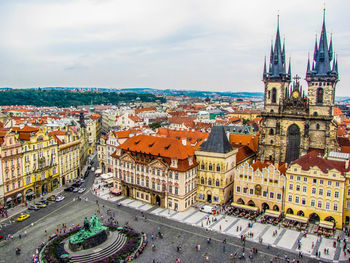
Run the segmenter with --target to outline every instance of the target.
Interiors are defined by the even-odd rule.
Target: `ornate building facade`
[[[274,46],[271,46],[271,51],[268,71],[265,60],[263,78],[265,88],[264,111],[262,114],[261,135],[259,139],[259,158],[263,161],[268,160],[276,162],[285,162],[290,163],[311,150],[319,150],[325,153],[332,151],[337,151],[338,147],[336,140],[336,127],[333,121],[333,115],[335,96],[335,88],[338,81],[338,65],[334,58],[332,39],[328,45],[324,16],[321,34],[318,44],[316,39],[314,54],[312,63],[308,62],[307,68],[306,79],[308,86],[308,96],[305,96],[302,88],[299,82],[300,77],[296,76],[292,85],[290,85],[291,79],[291,63],[289,62],[288,73],[285,55],[285,44],[281,45],[279,26],[277,28],[276,38]]]

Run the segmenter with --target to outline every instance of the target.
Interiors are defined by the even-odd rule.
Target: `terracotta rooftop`
[[[345,162],[341,161],[329,160],[320,156],[318,152],[317,151],[313,151],[301,157],[297,160],[291,163],[293,164],[290,165],[296,164],[300,165],[302,169],[302,170],[307,171],[316,166],[317,167],[324,173],[328,173],[329,170],[335,169],[341,173],[343,176],[345,172],[349,171],[349,168],[345,169]]]
[[[185,146],[178,140],[171,138],[162,138],[154,136],[146,135],[138,135],[130,138],[128,140],[118,147],[124,150],[129,151],[140,152],[157,156],[180,159],[185,159],[189,157],[194,155],[194,151],[191,146]]]

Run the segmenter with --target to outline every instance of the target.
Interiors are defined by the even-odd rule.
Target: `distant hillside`
[[[147,93],[138,93],[132,92],[120,93],[98,92],[76,92],[61,90],[52,90],[30,89],[13,89],[0,92],[0,105],[23,105],[46,106],[52,106],[65,107],[95,104],[111,104],[116,105],[122,102],[132,102],[139,98],[143,102],[156,102],[158,99],[161,103],[167,101],[162,97],[158,97],[153,94]]]

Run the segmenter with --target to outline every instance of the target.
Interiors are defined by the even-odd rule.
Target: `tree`
[[[153,123],[149,125],[151,129],[155,130],[156,129],[161,127],[161,124],[158,122],[153,122]]]

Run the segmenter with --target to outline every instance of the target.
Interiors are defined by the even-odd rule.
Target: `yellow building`
[[[95,152],[97,142],[97,138],[98,120],[96,119],[88,119],[86,122],[86,126],[88,138],[89,147],[88,152],[89,154],[93,154],[94,150]]]
[[[39,129],[33,127],[25,126],[24,128],[16,130],[17,131],[22,142],[23,166],[24,188],[25,198],[32,193],[35,194],[31,196],[39,197],[39,196],[50,192],[60,185],[59,181],[58,164],[57,162],[58,158],[58,146],[54,139],[48,135],[45,127]]]
[[[342,228],[343,218],[343,205],[345,185],[349,170],[349,164],[344,159],[338,158],[340,153],[331,152],[328,157],[322,157],[318,152],[314,151],[303,156],[291,164],[287,170],[287,176],[285,202],[285,210],[287,214],[292,214],[306,217],[310,219],[310,222],[317,222],[321,220],[331,221],[335,223],[337,228]]]
[[[58,145],[58,150],[60,178],[60,184],[64,185],[67,183],[71,183],[79,177],[80,165],[79,148],[80,150],[80,141],[78,135],[71,130],[69,130],[67,126],[67,131],[53,131],[48,134],[54,138]]]
[[[285,183],[286,164],[282,164],[276,167],[269,160],[262,163],[259,160],[252,164],[246,162],[239,166],[235,169],[234,188],[234,203],[258,207],[261,212],[267,209],[278,211],[282,211],[284,208],[283,200]]]
[[[201,147],[195,151],[197,162],[199,162],[197,176],[197,200],[199,201],[216,204],[224,204],[232,198],[233,194],[233,184],[234,168],[236,165],[236,159],[237,149],[231,146],[228,140],[223,126],[214,126],[206,142],[202,143]]]

